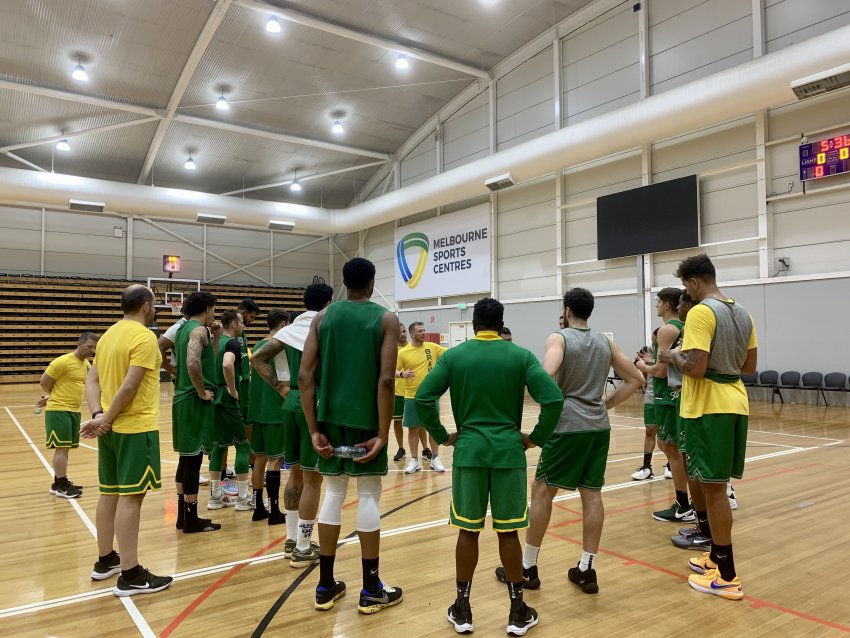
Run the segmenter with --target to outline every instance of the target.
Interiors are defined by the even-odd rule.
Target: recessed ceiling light
[[[217,110],[226,111],[230,110],[230,105],[223,94],[217,100],[215,105]]]
[[[55,148],[60,151],[67,152],[71,151],[71,147],[67,139],[61,139],[55,146]]]
[[[399,54],[396,59],[395,64],[396,69],[409,69],[409,62],[405,54]]]
[[[189,170],[196,170],[197,167],[191,155],[190,154],[184,164],[184,169]]]
[[[281,32],[282,28],[280,22],[276,16],[270,16],[266,24],[266,31],[272,33],[277,33]]]
[[[341,134],[345,131],[340,121],[336,120],[333,125],[331,131],[336,134]]]
[[[89,80],[89,76],[84,66],[78,63],[74,68],[71,75],[74,80],[81,82],[86,82]]]

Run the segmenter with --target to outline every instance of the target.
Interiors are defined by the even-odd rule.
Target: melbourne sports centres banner
[[[394,235],[396,250],[395,299],[400,301],[417,299],[452,296],[469,293],[490,291],[490,270],[491,248],[489,204],[483,204],[463,211],[433,218],[427,221],[397,228]]]

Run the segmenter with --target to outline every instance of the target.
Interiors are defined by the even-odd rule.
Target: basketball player
[[[678,306],[681,289],[669,287],[658,291],[656,299],[656,313],[664,322],[657,334],[657,344],[652,354],[643,355],[636,364],[640,371],[652,378],[654,397],[654,409],[658,432],[659,446],[666,455],[671,473],[675,492],[675,502],[667,509],[652,513],[654,520],[675,522],[680,521],[689,522],[695,520],[695,515],[688,499],[687,477],[681,452],[678,447],[677,406],[679,391],[668,384],[667,375],[667,365],[658,359],[658,353],[669,350],[674,346],[682,331],[683,324],[678,318]]]
[[[345,584],[334,579],[334,564],[340,531],[342,509],[350,476],[356,477],[358,498],[357,526],[362,558],[363,584],[358,605],[360,613],[371,614],[401,602],[403,594],[400,588],[383,585],[379,577],[380,514],[381,476],[387,473],[387,443],[393,406],[394,374],[398,354],[399,322],[395,315],[369,300],[374,288],[375,266],[366,259],[354,258],[343,266],[343,282],[347,289],[347,298],[328,306],[313,318],[304,347],[298,378],[302,406],[314,448],[319,455],[318,469],[325,477],[325,492],[319,517],[320,577],[316,592],[315,609],[329,610],[345,593]],[[353,459],[334,456],[334,447],[354,446],[366,448],[366,455]]]
[[[652,378],[645,375],[643,416],[645,428],[643,463],[630,477],[634,480],[648,480],[654,478],[651,465],[652,457],[655,448],[657,429],[654,408],[654,398]],[[651,349],[656,349],[658,327],[653,331]],[[641,356],[647,352],[645,345],[634,359],[636,365]]]
[[[287,370],[286,380],[281,392],[259,379],[253,379],[250,384],[249,419],[253,426],[250,444],[254,459],[252,474],[252,484],[254,495],[254,511],[252,517],[253,521],[268,520],[269,525],[283,524],[286,520],[279,507],[280,477],[281,464],[284,453],[284,431],[282,410],[285,398],[289,391]],[[276,334],[289,323],[289,314],[281,310],[270,310],[267,315],[268,337],[257,342],[254,347],[254,354],[273,339]],[[272,360],[268,362],[271,374],[277,379],[276,361]],[[264,484],[268,493],[270,511],[266,509],[263,497]],[[254,367],[250,373],[255,377],[260,375]],[[285,356],[282,363],[286,365]]]
[[[509,328],[505,326],[501,329],[500,333],[500,337],[504,340],[511,342],[512,342],[512,334]]]
[[[489,502],[510,597],[510,607],[507,634],[521,636],[538,623],[538,613],[523,602],[522,554],[517,531],[528,527],[527,487],[525,450],[545,443],[554,430],[561,412],[563,400],[560,390],[531,353],[500,337],[503,326],[503,305],[495,299],[485,298],[475,304],[473,314],[474,338],[449,350],[438,362],[419,387],[416,396],[416,408],[429,433],[443,445],[454,445],[450,525],[459,529],[456,554],[457,599],[448,609],[448,620],[459,634],[474,631],[470,602],[471,585],[478,558],[478,543]],[[540,407],[539,421],[529,436],[520,430],[526,388]],[[453,414],[459,430],[449,435],[439,418],[438,401],[450,389]]]
[[[239,402],[245,424],[251,425],[248,419],[248,410],[250,399],[250,394],[249,390],[250,382],[250,359],[247,336],[244,329],[251,325],[260,312],[260,308],[252,298],[245,298],[239,304],[236,311],[242,316],[243,322],[243,328],[235,337],[239,343],[241,354],[241,366],[240,383],[238,389],[240,396]]]
[[[630,359],[606,336],[590,329],[587,322],[594,308],[594,296],[584,288],[573,288],[564,295],[564,317],[569,327],[547,337],[543,367],[560,387],[563,398],[563,408],[555,432],[543,446],[532,489],[530,520],[523,556],[523,576],[526,588],[535,589],[540,587],[537,561],[544,534],[551,518],[552,502],[559,489],[579,490],[582,506],[583,552],[578,565],[568,570],[568,579],[579,586],[585,594],[598,593],[597,575],[594,568],[604,520],[604,513],[601,492],[603,486],[611,428],[607,411],[623,402],[643,385],[642,376]],[[606,400],[602,398],[609,371],[611,367],[624,380]],[[499,580],[506,581],[505,568],[497,568],[496,575]]]
[[[104,580],[120,572],[113,594],[121,597],[158,592],[171,585],[173,578],[153,575],[138,563],[138,536],[141,506],[147,491],[160,489],[159,416],[159,374],[161,358],[154,333],[147,328],[155,316],[155,299],[151,290],[141,285],[131,285],[123,291],[121,299],[123,318],[108,329],[98,343],[96,356],[85,382],[87,403],[94,410],[92,419],[81,425],[80,435],[85,438],[100,437],[98,445],[98,469],[100,493],[96,516],[97,538],[99,556],[91,575],[94,580]],[[113,539],[116,539],[121,556],[113,550]]]
[[[93,333],[84,331],[79,338],[75,350],[53,360],[40,378],[40,385],[45,394],[40,398],[37,405],[45,408],[46,447],[54,449],[52,464],[54,472],[54,480],[48,493],[65,498],[76,498],[82,495],[82,487],[74,484],[67,477],[69,450],[78,447],[81,417],[81,408],[85,379],[91,366],[89,359],[95,352],[98,337]]]
[[[565,327],[565,321],[564,316],[563,314],[559,316],[559,330],[563,330]]]
[[[220,529],[221,525],[197,516],[197,506],[199,483],[198,478],[204,455],[213,452],[211,438],[214,418],[213,399],[216,386],[215,353],[220,337],[220,331],[214,334],[209,330],[214,320],[216,299],[211,293],[198,291],[190,294],[184,300],[183,311],[187,321],[177,332],[173,349],[176,361],[175,387],[172,408],[172,449],[180,455],[175,479],[177,491],[178,505],[176,527],[186,533],[208,532]]]
[[[423,380],[446,349],[438,344],[425,341],[425,325],[419,321],[409,324],[410,346],[398,352],[398,369],[404,371],[405,385],[404,417],[403,421],[404,427],[408,428],[408,442],[411,448],[411,458],[404,470],[406,474],[412,474],[422,469],[418,456],[420,437],[426,433],[422,428],[422,423],[416,411],[415,402],[416,391]],[[439,448],[435,440],[429,436],[430,448],[433,454],[430,460],[430,469],[439,473],[445,472],[445,468],[439,457]]]
[[[741,478],[744,467],[749,410],[747,393],[739,375],[754,372],[757,364],[757,343],[754,324],[749,313],[732,299],[723,295],[717,286],[715,267],[705,253],[682,260],[675,275],[680,278],[691,298],[697,303],[688,315],[682,348],[665,354],[665,358],[676,363],[683,371],[681,414],[684,424],[689,457],[688,474],[702,485],[695,498],[696,509],[707,510],[712,542],[711,550],[688,562],[694,573],[689,578],[689,583],[696,590],[735,600],[743,599],[743,590],[735,569],[732,545],[732,516],[726,486],[732,477]]]
[[[394,404],[393,415],[393,424],[394,432],[398,447],[398,451],[393,457],[392,461],[403,461],[406,456],[406,451],[403,445],[403,420],[405,384],[403,370],[397,370],[396,374]],[[398,348],[399,352],[408,346],[407,335],[407,331],[404,325],[400,322],[400,331]]]
[[[235,466],[238,488],[238,492],[234,504],[237,511],[253,511],[253,504],[249,488],[249,461],[250,447],[246,432],[237,388],[242,387],[241,374],[242,369],[240,344],[237,338],[244,330],[242,315],[234,311],[225,311],[221,319],[223,330],[216,358],[216,368],[217,380],[214,407],[213,450],[209,462],[211,485],[211,495],[207,507],[212,510],[219,509],[230,504],[221,488],[221,478],[224,465],[223,450],[232,445],[236,448]]]

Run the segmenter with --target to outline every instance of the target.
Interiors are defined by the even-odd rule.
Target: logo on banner
[[[429,245],[429,238],[423,233],[419,232],[415,232],[406,235],[397,243],[397,262],[404,283],[411,289],[415,289],[421,281],[424,274],[427,262]],[[407,250],[418,249],[418,258],[415,267],[412,271],[407,260]]]

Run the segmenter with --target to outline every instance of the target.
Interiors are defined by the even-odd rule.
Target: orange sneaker
[[[727,581],[721,578],[719,571],[712,569],[702,574],[691,574],[689,577],[689,583],[691,587],[700,592],[717,595],[730,600],[739,600],[743,598],[743,593],[740,580],[737,576],[732,581]]]
[[[717,569],[719,566],[710,559],[710,552],[704,552],[698,557],[689,559],[689,567],[695,572],[699,574],[704,574],[708,571]]]

